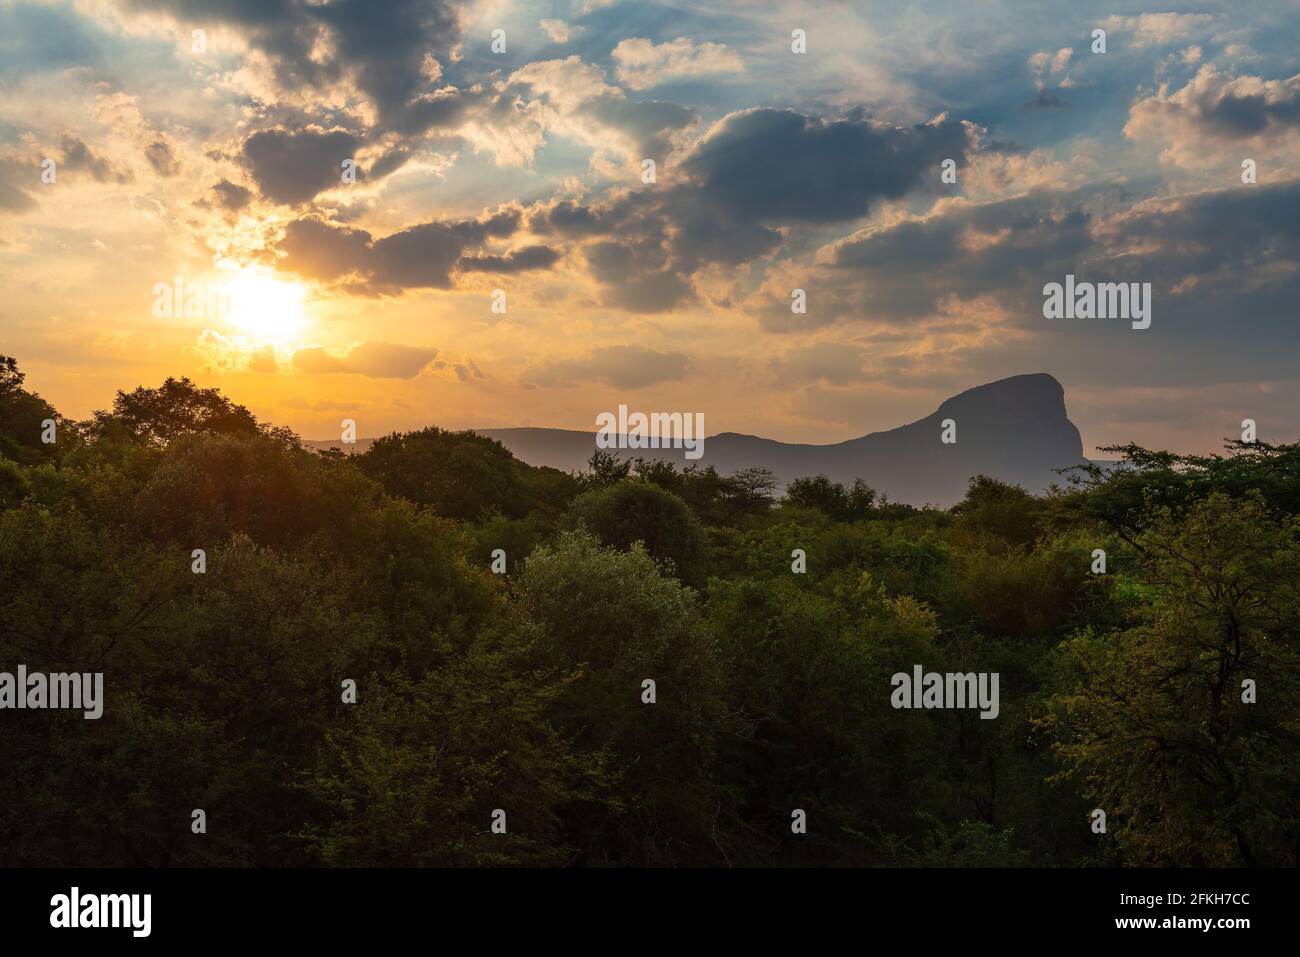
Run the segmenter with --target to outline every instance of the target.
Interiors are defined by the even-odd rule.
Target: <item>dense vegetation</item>
[[[0,358],[0,670],[104,671],[107,703],[99,721],[75,711],[0,711],[0,865],[1297,865],[1300,852],[1300,445],[1232,445],[1223,456],[1187,457],[1126,446],[1122,470],[1086,470],[1045,498],[978,476],[962,503],[948,511],[904,507],[812,475],[783,493],[761,469],[733,476],[597,455],[581,476],[528,467],[488,438],[433,429],[381,439],[364,455],[317,454],[218,394],[182,379],[125,394],[86,422],[67,421],[30,390],[13,360]],[[969,710],[893,710],[889,677],[918,663],[927,670],[999,672],[1002,708],[996,721]],[[193,808],[206,810],[207,834],[191,833]],[[793,810],[807,812],[807,834],[791,833]],[[1107,833],[1093,833],[1089,813],[1106,810]],[[507,812],[506,834],[491,832],[493,810]],[[206,573],[192,572],[192,550],[206,551]],[[792,572],[793,550],[806,552],[807,572]],[[1243,703],[1244,680],[1257,682],[1257,702]],[[1106,550],[1106,573],[1094,574],[1094,549]],[[44,421],[55,421],[57,442],[41,442]],[[356,681],[357,703],[342,701],[346,679]],[[655,681],[656,702],[643,703],[645,679]]]

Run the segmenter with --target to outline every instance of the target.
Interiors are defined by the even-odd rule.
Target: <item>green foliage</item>
[[[528,467],[486,437],[434,429],[379,438],[364,456],[318,454],[218,393],[182,379],[117,395],[112,409],[72,424],[31,391],[14,360],[0,356],[0,670],[104,672],[106,703],[99,721],[72,711],[27,710],[6,719],[0,777],[0,864],[27,866],[883,865],[887,866],[1300,865],[1300,718],[1300,445],[1231,445],[1226,456],[1183,456],[1125,446],[1123,469],[1087,468],[1071,489],[1041,498],[981,475],[949,512],[887,504],[862,481],[847,488],[818,475],[793,481],[778,504],[774,477],[598,454],[582,476]],[[893,710],[890,679],[920,664],[927,671],[998,672],[1001,703],[997,721],[968,710]],[[199,840],[190,831],[190,810],[206,810],[211,830]],[[1109,834],[1092,835],[1086,814],[1104,807]],[[58,422],[58,443],[39,442],[40,422]],[[490,573],[491,553],[505,550],[508,575]],[[807,813],[807,834],[791,833],[793,810]],[[193,549],[206,552],[206,573],[191,572]],[[1107,552],[1106,574],[1091,571],[1097,548]],[[347,679],[357,682],[357,703],[341,700]],[[795,548],[807,556],[803,575],[791,569]],[[506,812],[506,832],[492,832],[494,811]]]
[[[604,544],[625,550],[640,541],[652,557],[668,565],[682,581],[696,585],[702,584],[706,570],[706,540],[698,520],[682,499],[656,485],[640,481],[625,480],[616,484],[586,492],[573,501],[565,521],[569,528],[584,527]]]
[[[1057,734],[1057,750],[1091,802],[1107,811],[1116,842],[1127,859],[1138,864],[1206,866],[1295,864],[1294,849],[1300,830],[1294,787],[1300,770],[1300,729],[1295,703],[1300,692],[1300,520],[1274,518],[1260,494],[1237,500],[1215,491],[1179,516],[1167,506],[1152,512],[1138,543],[1146,556],[1141,575],[1151,589],[1152,601],[1134,626],[1106,637],[1084,631],[1065,647],[1079,678],[1075,689],[1055,695],[1043,723]],[[1258,683],[1258,703],[1244,703],[1243,681]]]
[[[1256,493],[1277,512],[1292,515],[1300,513],[1300,442],[1287,444],[1248,443],[1237,440],[1226,443],[1227,455],[1182,455],[1165,451],[1151,451],[1135,444],[1103,448],[1102,452],[1119,453],[1122,457],[1117,467],[1105,468],[1094,464],[1071,470],[1078,490],[1066,503],[1081,513],[1128,533],[1141,528],[1152,511],[1161,507],[1183,508],[1217,491],[1236,498]]]
[[[46,443],[41,440],[45,420],[53,420],[62,432],[62,439],[66,446],[72,443],[75,434],[53,407],[38,395],[24,390],[25,375],[18,367],[16,359],[0,354],[0,460],[6,459],[25,464],[35,464],[53,458],[58,447],[56,443]]]
[[[23,471],[17,464],[0,457],[0,509],[12,507],[18,503],[30,493],[30,483]]]
[[[572,662],[580,671],[556,699],[555,718],[558,728],[586,752],[608,753],[614,781],[601,804],[588,808],[569,833],[584,861],[659,864],[688,863],[711,853],[709,840],[718,804],[712,769],[718,737],[726,730],[717,653],[696,607],[694,593],[669,579],[640,544],[622,552],[602,546],[584,533],[567,533],[532,554],[520,579],[520,612],[537,630],[539,663]],[[644,703],[643,681],[655,681],[657,703]]]
[[[556,512],[576,489],[575,482],[555,469],[534,468],[516,460],[498,441],[470,432],[452,432],[432,427],[420,431],[391,435],[376,440],[358,460],[363,471],[378,482],[390,494],[433,509],[439,516],[466,521],[478,521],[496,512],[512,518],[523,518],[533,511]]]
[[[1024,489],[981,475],[972,478],[965,498],[950,510],[955,517],[954,531],[972,542],[1001,549],[1033,546],[1041,531],[1039,514],[1041,510],[1038,501]]]
[[[727,678],[727,696],[745,733],[730,740],[726,749],[726,777],[736,791],[737,813],[762,840],[747,850],[755,861],[874,864],[882,862],[881,834],[910,827],[917,802],[924,800],[931,727],[925,721],[899,720],[889,704],[890,675],[919,661],[938,665],[934,615],[909,598],[889,598],[865,576],[851,591],[833,600],[800,591],[787,579],[764,583],[714,581],[710,595],[710,614]],[[815,824],[800,845],[789,844],[791,809],[803,808]]]
[[[870,518],[877,493],[858,478],[849,489],[823,475],[796,479],[787,487],[783,501],[790,506],[817,510],[837,521],[851,522]]]
[[[198,387],[186,377],[177,380],[169,377],[158,389],[140,387],[129,393],[118,391],[111,411],[99,411],[83,426],[88,440],[124,438],[134,442],[156,445],[166,445],[180,438],[201,434],[249,437],[260,434],[264,429],[248,409],[232,402],[215,389]],[[290,445],[296,441],[288,430],[272,430],[277,438]]]

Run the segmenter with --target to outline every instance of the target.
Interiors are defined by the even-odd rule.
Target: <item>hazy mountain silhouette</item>
[[[1080,433],[1067,416],[1062,385],[1049,374],[1018,375],[973,388],[944,401],[933,414],[910,424],[831,445],[792,444],[728,431],[706,438],[698,466],[714,466],[723,475],[754,466],[771,468],[783,485],[796,478],[821,474],[846,484],[859,477],[894,501],[916,504],[950,505],[962,498],[971,475],[983,474],[1039,492],[1061,477],[1052,470],[1084,462]],[[519,458],[531,464],[551,466],[568,471],[583,469],[595,447],[595,433],[541,428],[475,430],[496,439]],[[640,457],[688,464],[681,449],[616,449],[620,457]],[[956,444],[941,443],[942,420],[953,419],[956,424]]]

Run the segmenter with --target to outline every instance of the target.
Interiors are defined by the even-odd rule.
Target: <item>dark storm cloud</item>
[[[421,68],[427,54],[444,63],[461,34],[455,7],[446,0],[389,0],[381,5],[368,0],[336,0],[330,3],[290,0],[128,0],[133,9],[168,12],[184,24],[197,26],[220,25],[238,30],[253,47],[268,56],[278,83],[286,89],[321,88],[348,75],[376,108],[379,127],[390,130],[422,131],[455,118],[454,104],[431,104],[420,99],[431,90]],[[328,59],[318,59],[321,49],[331,51]]]
[[[1041,323],[1042,286],[1073,273],[1079,281],[1152,283],[1156,323],[1176,324],[1182,334],[1222,334],[1225,322],[1239,323],[1243,333],[1285,329],[1295,337],[1294,304],[1300,293],[1300,180],[1266,186],[1251,186],[1148,201],[1111,217],[1092,214],[1090,197],[1079,194],[1038,194],[985,204],[951,203],[921,217],[851,235],[824,250],[823,264],[807,282],[808,314],[792,315],[787,300],[773,299],[759,312],[763,325],[771,331],[792,331],[856,318],[892,324],[937,315],[949,295],[965,301],[988,295],[1024,326]]]
[[[622,242],[604,241],[591,244],[583,250],[593,277],[606,287],[606,303],[634,312],[662,312],[670,309],[691,298],[691,287],[674,269],[661,245],[651,239],[638,242]]]
[[[659,101],[637,102],[614,96],[602,96],[584,105],[579,111],[589,114],[603,125],[625,133],[634,140],[642,158],[651,158],[661,163],[671,149],[671,136],[690,127],[697,120],[695,111],[672,103]]]
[[[785,243],[784,229],[853,220],[865,216],[877,201],[898,198],[935,176],[943,158],[963,163],[974,142],[968,126],[947,120],[908,128],[876,123],[856,115],[833,121],[786,110],[758,109],[725,117],[676,167],[681,181],[667,188],[635,190],[592,204],[569,200],[534,207],[528,220],[533,231],[594,240],[583,249],[593,277],[604,286],[604,302],[644,313],[668,310],[693,297],[689,277],[708,264],[739,265],[775,254]]]
[[[252,199],[253,195],[251,191],[243,187],[224,179],[213,185],[212,190],[216,195],[218,204],[223,208],[232,212],[236,212],[247,206]]]
[[[485,255],[477,251],[488,240],[510,237],[519,227],[519,210],[507,210],[482,219],[419,224],[378,239],[365,230],[331,224],[311,217],[290,222],[277,248],[286,255],[280,266],[303,276],[329,282],[351,278],[370,291],[393,292],[408,288],[452,288],[452,274],[458,270],[509,273],[548,268],[560,259],[557,252],[539,244],[501,255]]]
[[[770,223],[826,223],[863,217],[876,201],[898,198],[931,176],[944,158],[953,158],[960,163],[972,145],[966,125],[947,120],[904,128],[876,123],[863,119],[827,120],[789,110],[758,109],[734,114],[721,121],[681,165],[697,184],[700,198],[737,220]]]
[[[510,253],[504,256],[465,256],[460,263],[460,268],[465,271],[475,271],[507,274],[552,267],[560,258],[560,253],[544,245],[532,245]]]
[[[288,205],[295,205],[309,201],[319,193],[340,184],[344,160],[353,159],[361,141],[356,135],[343,130],[328,131],[309,129],[292,132],[277,129],[260,131],[250,136],[243,145],[243,155],[249,170],[264,197]]]
[[[1170,200],[1151,200],[1116,218],[1099,236],[1108,248],[1120,253],[1109,267],[1127,281],[1152,281],[1158,308],[1162,297],[1185,331],[1223,331],[1228,328],[1244,337],[1266,333],[1283,333],[1289,342],[1300,340],[1300,324],[1295,321],[1300,292],[1300,179],[1286,182],[1218,190]]]
[[[1258,77],[1246,76],[1232,78],[1206,67],[1178,93],[1162,99],[1157,98],[1134,106],[1136,116],[1145,105],[1160,108],[1198,126],[1211,135],[1227,139],[1256,136],[1273,129],[1300,129],[1300,74],[1287,79],[1266,81]]]
[[[277,249],[286,254],[282,266],[302,276],[328,282],[350,275],[365,275],[368,269],[372,238],[370,234],[363,230],[331,225],[316,219],[299,219],[288,224]]]
[[[908,220],[848,237],[833,247],[826,272],[828,287],[809,284],[810,313],[827,322],[851,316],[881,320],[907,319],[934,314],[943,299],[951,295],[966,299],[995,292],[1013,297],[1018,309],[1040,304],[1043,283],[1078,270],[1085,258],[1095,251],[1090,216],[1078,207],[1079,197],[1030,196],[986,204],[952,204],[920,220]],[[768,316],[770,328],[782,328],[795,320],[787,302]]]

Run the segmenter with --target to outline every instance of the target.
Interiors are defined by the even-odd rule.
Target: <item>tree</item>
[[[890,675],[920,662],[939,667],[934,614],[909,598],[891,599],[865,574],[846,592],[829,598],[803,591],[788,576],[770,581],[711,582],[708,620],[717,640],[730,703],[744,732],[725,741],[722,758],[740,816],[761,840],[746,863],[883,864],[882,833],[907,832],[915,821],[918,806],[926,802],[927,780],[939,766],[929,743],[931,723],[903,718],[889,706]],[[788,840],[791,808],[804,808],[817,825],[793,844]]]
[[[430,507],[440,516],[467,521],[479,521],[494,513],[520,519],[535,510],[557,512],[574,490],[574,482],[552,468],[535,468],[515,459],[499,441],[469,431],[453,432],[431,427],[415,432],[397,433],[377,439],[357,461],[363,471],[381,484],[390,494]]]
[[[1067,470],[1076,489],[1060,504],[1064,510],[1104,522],[1130,539],[1140,529],[1142,521],[1151,514],[1148,504],[1182,507],[1217,491],[1237,498],[1256,491],[1271,508],[1286,514],[1300,514],[1300,442],[1287,444],[1233,440],[1225,443],[1226,455],[1182,455],[1168,451],[1150,450],[1135,444],[1102,448],[1102,452],[1117,453],[1122,457],[1114,467],[1094,463]]]
[[[599,489],[618,483],[628,478],[634,464],[632,460],[621,459],[607,450],[598,449],[593,452],[588,461],[588,471],[577,477],[580,484],[584,489]]]
[[[203,434],[252,437],[266,431],[248,409],[231,401],[214,388],[200,388],[187,377],[178,379],[170,377],[157,389],[139,387],[129,393],[118,391],[111,411],[97,411],[83,427],[91,440],[119,437],[135,442],[164,446],[182,437]],[[297,442],[290,431],[281,428],[273,433],[281,442]]]
[[[584,527],[605,545],[625,550],[637,542],[643,543],[648,553],[658,561],[670,563],[673,573],[688,584],[702,584],[706,574],[706,543],[704,533],[697,519],[681,498],[657,486],[634,480],[627,480],[587,492],[574,500],[564,521],[568,528]]]
[[[1040,533],[1039,514],[1041,509],[1038,501],[1022,487],[1002,482],[984,475],[971,478],[965,498],[951,509],[958,531],[999,553],[1009,548],[1031,546]]]
[[[756,501],[762,500],[771,501],[778,484],[775,474],[769,469],[761,467],[753,467],[739,470],[732,477],[741,493],[748,499]]]
[[[876,498],[876,491],[859,478],[847,491],[842,484],[834,482],[824,475],[797,479],[787,487],[784,502],[795,507],[815,509],[836,521],[845,522],[858,521],[869,517]]]
[[[563,533],[552,546],[539,547],[528,560],[520,580],[519,613],[539,631],[535,647],[540,665],[576,667],[580,674],[557,696],[554,717],[557,725],[584,753],[608,753],[613,780],[602,802],[573,809],[567,833],[585,862],[636,864],[719,863],[718,849],[711,838],[721,800],[712,776],[717,738],[726,728],[716,650],[700,620],[693,592],[667,577],[640,544],[624,552],[603,547],[587,533]],[[645,703],[645,680],[655,682],[657,702]]]
[[[1106,810],[1111,831],[1127,862],[1143,866],[1300,865],[1300,813],[1294,784],[1300,777],[1300,719],[1294,706],[1300,692],[1300,521],[1273,516],[1260,494],[1236,500],[1216,490],[1180,514],[1166,506],[1153,506],[1136,541],[1144,557],[1140,573],[1154,600],[1140,624],[1109,637],[1083,632],[1066,647],[1077,676],[1076,688],[1056,695],[1042,724],[1056,734],[1056,749],[1092,806]],[[1247,680],[1255,683],[1257,701],[1245,702]]]
[[[25,380],[25,374],[18,369],[17,359],[0,353],[0,402],[9,399],[20,391]]]
[[[0,355],[0,456],[24,464],[34,464],[51,459],[59,452],[73,444],[75,436],[54,407],[39,396],[24,389],[25,376],[12,356]],[[41,441],[47,419],[56,422],[58,443],[48,443]]]

